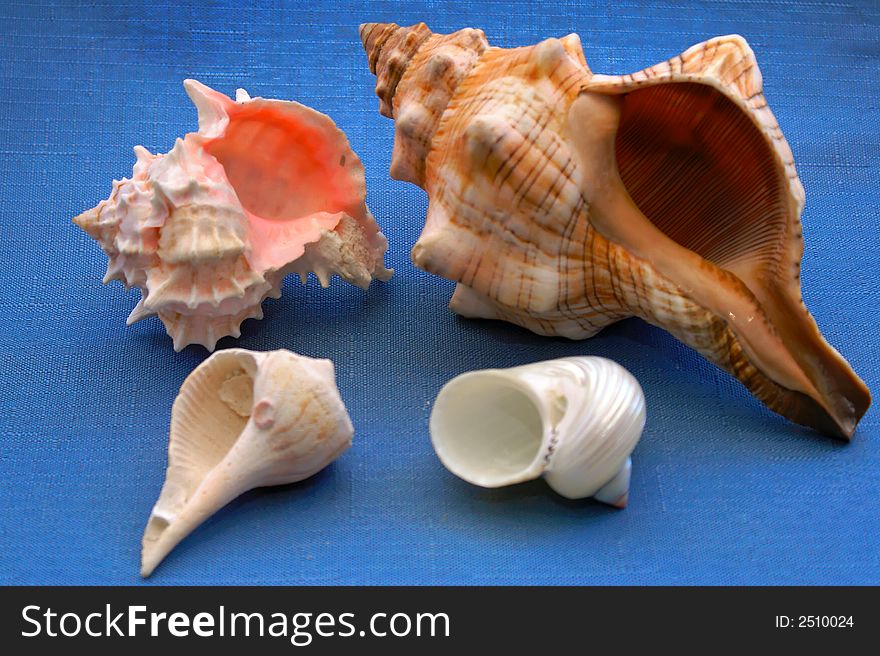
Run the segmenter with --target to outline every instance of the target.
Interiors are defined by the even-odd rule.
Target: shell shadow
[[[470,517],[470,523],[482,526],[491,525],[494,530],[509,530],[514,532],[520,530],[523,524],[540,517],[543,522],[548,516],[548,510],[554,509],[567,519],[588,520],[607,518],[618,514],[620,510],[591,498],[572,500],[561,496],[555,492],[541,478],[509,486],[491,489],[476,487],[449,474],[444,477],[444,490],[445,504],[453,515]]]

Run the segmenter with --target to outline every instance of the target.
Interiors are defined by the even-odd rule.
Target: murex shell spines
[[[789,148],[763,96],[761,76],[751,49],[741,36],[731,35],[709,40],[657,65],[626,76],[592,75],[575,36],[547,40],[535,46],[510,49],[487,47],[451,92],[447,106],[433,111],[416,148],[395,129],[395,161],[416,161],[407,168],[420,174],[405,177],[428,191],[429,208],[423,233],[413,249],[413,261],[420,267],[458,283],[449,307],[465,316],[508,320],[541,334],[585,339],[619,318],[636,315],[665,329],[735,376],[773,410],[797,422],[848,439],[870,403],[870,393],[837,352],[825,342],[800,298],[799,269],[803,249],[800,220],[804,197]],[[577,139],[603,125],[577,125],[574,118],[586,110],[606,111],[612,138],[618,129],[618,162],[608,161],[609,175],[618,173],[648,219],[633,205],[622,224],[602,215],[602,171],[590,170],[597,180],[585,178],[592,154]],[[711,152],[684,164],[685,173],[706,185],[705,199],[661,167],[656,181],[652,169],[658,158],[682,145],[694,149],[701,139],[714,139]],[[733,201],[716,223],[697,223],[692,235],[669,209],[677,194],[703,214]],[[408,82],[425,75],[419,49],[405,68],[391,103],[396,107],[415,97]],[[639,248],[626,234],[630,218],[657,233],[658,248]],[[748,186],[742,196],[729,198],[710,179],[715,172],[720,180]],[[639,149],[645,139],[651,143],[652,132],[663,136],[646,161]],[[687,256],[693,267],[668,266],[674,254]],[[735,158],[740,147],[751,162],[744,174]],[[660,108],[659,119],[643,121],[639,114]],[[365,41],[368,53],[382,67],[383,50],[376,55]],[[700,170],[718,159],[720,169]],[[725,138],[743,139],[734,149]],[[639,187],[640,175],[650,184]]]

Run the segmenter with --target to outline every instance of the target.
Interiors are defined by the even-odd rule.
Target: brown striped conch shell
[[[210,351],[223,336],[239,337],[242,320],[262,317],[262,300],[280,297],[282,279],[292,271],[304,281],[312,271],[326,288],[334,274],[365,290],[373,278],[387,280],[392,273],[382,265],[387,243],[365,204],[364,167],[345,136],[327,115],[295,102],[250,97],[240,89],[235,101],[193,80],[185,80],[184,87],[198,110],[199,130],[177,140],[169,154],[153,155],[141,146],[134,147],[137,160],[131,178],[114,182],[110,197],[74,219],[102,248],[110,261],[103,282],[119,280],[127,287],[139,287],[142,298],[128,318],[128,324],[158,314],[178,351],[190,344],[201,344]]]
[[[172,549],[205,520],[236,497],[253,488],[287,484],[306,479],[324,468],[350,447],[354,430],[335,383],[334,367],[330,360],[308,358],[285,350],[255,352],[237,348],[218,351],[203,362],[186,378],[172,407],[166,479],[148,521],[142,541],[142,576],[147,577]]]
[[[490,48],[481,30],[465,29],[449,35],[434,34],[424,25],[364,24],[360,31],[380,100],[380,112],[396,121],[391,177],[420,185],[430,197],[425,227],[411,254],[416,266],[458,283],[449,307],[462,316],[507,320],[540,334],[582,339],[625,317],[637,316],[666,330],[739,379],[763,403],[786,418],[834,436],[849,439],[870,403],[870,392],[837,352],[824,340],[801,298],[799,270],[803,247],[800,217],[805,198],[788,146],[762,94],[762,79],[752,50],[740,35],[712,38],[667,61],[629,76],[594,75],[587,66],[577,34],[515,49]]]

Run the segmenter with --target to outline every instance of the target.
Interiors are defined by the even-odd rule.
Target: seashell
[[[411,253],[416,266],[458,283],[449,307],[463,316],[507,320],[540,334],[582,339],[621,319],[634,315],[665,329],[735,377],[772,410],[793,421],[848,440],[872,400],[866,386],[823,337],[801,298],[799,271],[803,248],[800,215],[805,200],[790,150],[762,93],[762,79],[752,50],[740,35],[712,38],[671,59],[628,76],[594,75],[587,66],[577,34],[515,49],[490,48],[482,32],[468,29],[451,35],[432,35],[426,27],[366,24],[360,30],[384,113],[396,120],[391,176],[424,187],[430,199],[425,226]]]
[[[244,492],[257,487],[281,485],[304,480],[328,465],[351,446],[353,428],[336,386],[332,361],[306,357],[284,350],[260,353],[237,348],[218,351],[199,365],[184,382],[172,408],[166,478],[159,497],[151,513],[142,541],[142,576],[147,577],[164,558],[187,535],[218,510]]]
[[[199,130],[177,140],[169,153],[155,156],[139,145],[134,149],[137,160],[131,178],[114,182],[110,197],[73,220],[100,244],[110,261],[103,283],[118,279],[127,287],[139,287],[142,297],[128,319],[128,325],[154,314],[160,318],[178,351],[190,344],[200,344],[211,351],[222,336],[240,336],[240,325],[245,318],[262,318],[261,302],[267,297],[279,298],[282,279],[292,271],[304,280],[313,271],[325,288],[334,274],[366,290],[372,278],[387,280],[392,272],[382,264],[387,245],[365,203],[364,168],[345,136],[328,116],[295,102],[250,97],[241,89],[234,101],[194,80],[186,80],[183,85],[198,110]]]
[[[636,379],[620,365],[606,358],[585,356],[558,359],[506,369],[491,369],[463,374],[446,383],[436,398],[430,419],[430,431],[434,448],[441,461],[450,471],[470,483],[491,488],[515,484],[542,476],[556,492],[570,499],[591,498],[622,508],[627,504],[631,467],[631,454],[643,431],[646,416],[644,395]]]

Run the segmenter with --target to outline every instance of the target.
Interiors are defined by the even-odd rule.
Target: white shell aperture
[[[220,508],[249,489],[297,482],[316,474],[350,447],[354,429],[337,389],[332,361],[301,356],[285,350],[254,352],[238,348],[219,351],[204,361],[185,379],[172,410],[166,482],[148,520],[142,543],[142,576],[147,577],[178,543]]]
[[[631,464],[630,456],[643,431],[646,415],[644,395],[638,381],[625,369],[609,359],[585,356],[557,359],[506,369],[490,369],[462,374],[447,383],[436,398],[430,419],[430,432],[435,451],[446,468],[464,480],[483,487],[495,488],[543,477],[556,492],[571,499],[592,497],[620,508],[627,504]]]

